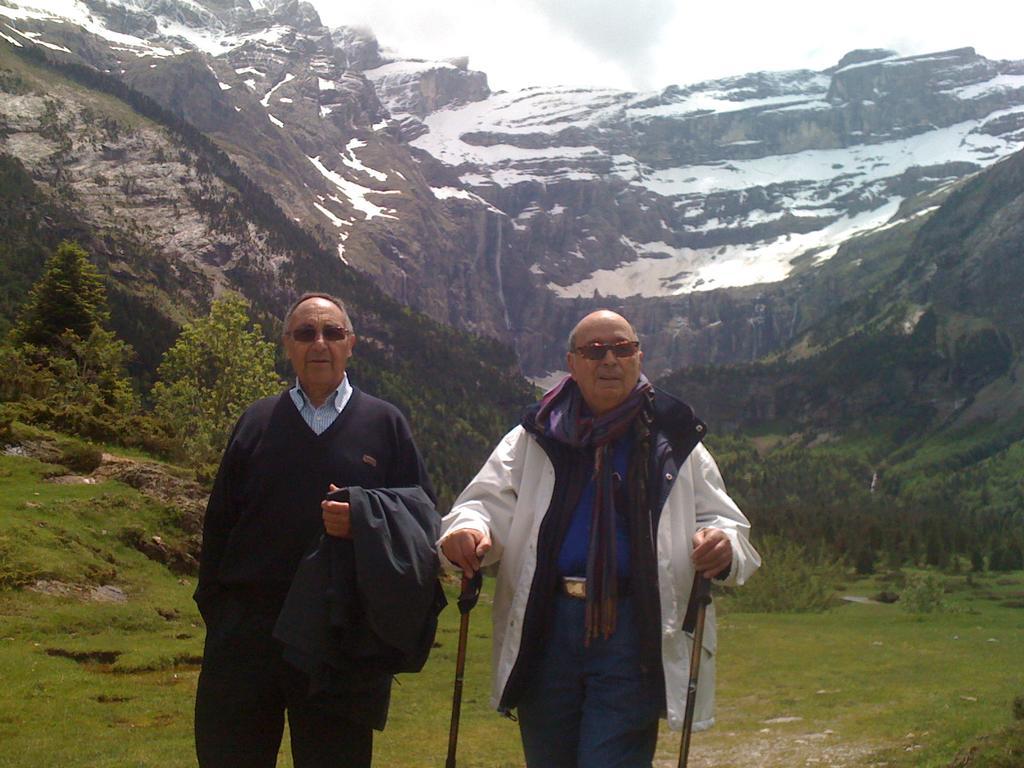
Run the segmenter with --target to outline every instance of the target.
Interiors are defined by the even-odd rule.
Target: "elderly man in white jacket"
[[[652,765],[660,716],[678,730],[683,718],[692,638],[681,629],[696,571],[731,585],[743,584],[761,562],[748,540],[748,521],[726,493],[716,463],[701,443],[706,427],[683,402],[653,388],[641,372],[642,354],[635,331],[622,316],[604,309],[584,317],[571,334],[567,359],[570,376],[525,412],[522,423],[507,434],[444,518],[440,545],[445,560],[468,574],[500,560],[493,611],[493,703],[502,713],[517,710],[528,768],[629,768]],[[706,619],[695,722],[698,729],[712,724],[716,636],[713,609]]]

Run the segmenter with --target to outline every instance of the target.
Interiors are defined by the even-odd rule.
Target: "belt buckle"
[[[564,593],[570,597],[583,600],[586,599],[586,579],[583,577],[563,577],[562,582],[562,586]]]

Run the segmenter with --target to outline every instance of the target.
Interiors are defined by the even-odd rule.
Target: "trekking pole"
[[[710,589],[711,581],[698,572],[695,576],[686,616],[683,623],[682,631],[692,631],[693,637],[690,664],[690,670],[682,732],[678,768],[686,768],[690,745],[702,649],[702,641],[704,630],[706,609],[711,601]]]
[[[469,622],[469,613],[476,604],[482,587],[482,571],[477,571],[471,579],[463,575],[460,595],[458,599],[458,607],[461,614],[451,717],[447,758],[445,768],[456,768],[456,753],[459,725]]]

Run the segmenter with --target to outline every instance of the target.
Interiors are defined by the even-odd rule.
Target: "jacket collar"
[[[673,444],[688,442],[692,440],[694,445],[702,440],[706,434],[706,424],[697,417],[690,406],[673,395],[659,388],[655,388],[654,407],[654,422],[658,430],[664,433]]]

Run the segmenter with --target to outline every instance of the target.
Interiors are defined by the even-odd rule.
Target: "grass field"
[[[0,456],[0,733],[0,766],[81,768],[192,765],[191,711],[204,629],[190,599],[194,580],[176,576],[122,542],[121,531],[140,527],[149,535],[168,535],[169,510],[114,482],[65,486],[42,480],[57,469],[26,458]],[[894,768],[945,768],[965,746],[1013,724],[1012,700],[1024,690],[1024,573],[980,576],[944,575],[950,612],[912,616],[897,605],[848,603],[822,614],[756,614],[731,612],[723,599],[718,662],[718,721],[715,729],[694,735],[690,764],[698,767],[887,766]],[[443,765],[447,741],[458,616],[453,606],[442,615],[437,647],[422,674],[401,676],[394,690],[389,726],[376,740],[376,765],[397,768]],[[509,768],[522,765],[516,724],[489,709],[489,600],[486,593],[472,616],[458,765],[468,768]],[[80,586],[69,594],[47,594],[10,587],[26,578]],[[123,591],[126,602],[86,600],[85,587],[108,583]],[[657,766],[675,766],[679,735],[662,732]],[[843,594],[871,596],[887,585],[866,579],[847,583]],[[959,765],[1011,767],[1024,765],[1020,762],[963,762]],[[291,766],[285,748],[279,765]]]

